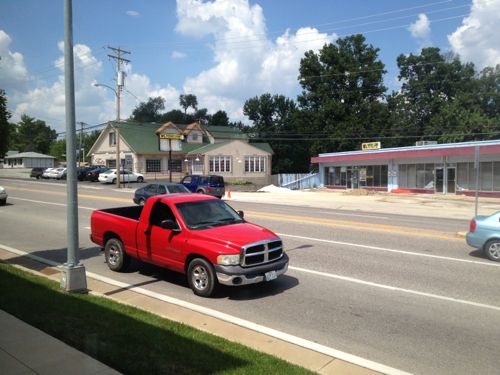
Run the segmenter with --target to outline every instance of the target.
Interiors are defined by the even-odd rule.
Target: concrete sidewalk
[[[29,375],[60,374],[83,375],[118,375],[119,373],[85,354],[31,326],[0,309],[0,373],[7,375]]]
[[[363,375],[388,374],[407,374],[399,370],[339,352],[341,356],[345,355],[347,359],[343,360],[333,355],[327,354],[238,325],[167,301],[168,297],[164,299],[157,298],[153,295],[141,293],[142,288],[130,288],[107,282],[106,278],[87,276],[87,284],[90,293],[101,296],[148,311],[171,320],[186,324],[198,329],[247,346],[253,349],[270,354],[320,374],[337,374]],[[58,374],[69,373],[73,375],[112,374],[116,372],[53,338],[3,312],[0,316],[0,374]],[[13,264],[37,275],[47,277],[59,283],[60,277],[59,270],[28,257],[21,257],[17,254],[0,247],[0,260]],[[62,357],[57,353],[66,353]]]

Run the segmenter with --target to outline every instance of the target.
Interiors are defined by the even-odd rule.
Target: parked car
[[[46,179],[51,178],[50,176],[51,174],[56,168],[46,168],[43,172],[41,176],[42,178]]]
[[[236,286],[270,281],[287,272],[289,259],[283,248],[282,240],[275,233],[261,226],[247,222],[243,217],[243,212],[236,212],[226,203],[213,197],[197,194],[171,194],[154,196],[148,199],[144,206],[134,206],[97,210],[91,213],[91,240],[104,249],[105,261],[110,269],[117,272],[126,270],[132,258],[170,269],[187,275],[189,286],[196,295],[208,297],[214,293],[218,284]]]
[[[134,195],[133,202],[139,205],[143,206],[149,197],[162,194],[191,193],[185,186],[179,183],[153,183],[145,186],[136,190]]]
[[[53,178],[56,178],[58,180],[64,179],[65,180],[67,176],[67,168],[58,168],[52,173],[55,177]]]
[[[94,182],[98,181],[99,175],[100,174],[108,170],[109,168],[102,166],[101,167],[97,167],[89,170],[86,175],[85,178],[86,181],[89,181]]]
[[[210,195],[214,196],[218,198],[222,198],[225,193],[225,187],[224,180],[222,176],[212,175],[189,175],[184,177],[180,182],[185,186],[192,192]]]
[[[142,174],[136,173],[126,170],[120,170],[120,181],[123,182],[139,182],[139,183],[144,181],[144,177]],[[98,180],[102,183],[115,183],[117,176],[117,169],[110,169],[100,174],[99,175]]]
[[[0,205],[5,205],[8,197],[7,191],[1,185],[0,187]]]
[[[33,167],[30,173],[30,177],[35,177],[33,178],[39,179],[41,178],[46,168],[36,167],[34,169]]]
[[[91,169],[87,167],[80,167],[78,168],[77,169],[77,180],[80,181],[84,181],[86,177],[87,174]]]
[[[500,211],[499,211],[489,216],[476,216],[471,221],[469,231],[466,236],[466,241],[469,246],[483,250],[485,254],[490,260],[500,262]]]

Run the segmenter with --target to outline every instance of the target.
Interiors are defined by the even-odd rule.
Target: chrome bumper
[[[250,276],[242,274],[239,275],[235,274],[228,275],[223,273],[217,272],[216,274],[219,283],[224,285],[233,286],[246,285],[250,284],[259,283],[265,281],[265,275],[261,274],[253,276],[254,275]],[[284,267],[275,271],[277,277],[283,274],[287,271],[288,267],[288,261],[284,266]]]

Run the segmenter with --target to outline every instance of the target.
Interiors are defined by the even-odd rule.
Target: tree
[[[21,120],[18,124],[15,125],[15,132],[14,136],[15,142],[15,148],[22,152],[26,152],[31,151],[46,154],[50,151],[50,147],[57,137],[56,131],[46,124],[45,121],[35,119],[26,115],[22,115]]]
[[[391,124],[395,133],[401,133],[414,136],[413,138],[401,139],[398,145],[405,145],[430,136],[435,140],[443,142],[449,140],[459,141],[464,139],[457,138],[441,137],[438,135],[450,132],[455,133],[463,126],[454,121],[442,123],[441,111],[449,112],[452,108],[459,109],[456,101],[463,102],[466,110],[470,109],[474,111],[469,101],[471,93],[475,91],[475,85],[474,80],[475,72],[473,63],[462,64],[458,57],[450,54],[442,55],[439,48],[423,48],[419,55],[400,55],[397,60],[400,71],[398,78],[403,82],[400,92],[392,94],[388,99],[391,110]],[[451,127],[444,127],[445,123]],[[449,117],[444,112],[444,117]]]
[[[365,37],[359,34],[337,39],[336,44],[327,44],[317,53],[312,51],[306,52],[300,63],[299,74],[299,81],[303,89],[302,94],[297,98],[301,110],[300,119],[303,134],[312,139],[310,151],[312,155],[327,151],[344,151],[358,149],[362,142],[376,140],[385,130],[387,119],[387,108],[384,102],[384,94],[386,90],[383,84],[384,65],[378,58],[379,49],[365,43]]]
[[[179,98],[180,106],[184,109],[184,113],[186,116],[187,110],[188,108],[192,108],[195,112],[197,110],[198,102],[197,103],[197,98],[195,95],[191,94],[181,94]]]
[[[226,112],[222,110],[219,110],[211,116],[210,117],[208,121],[208,125],[211,126],[229,126],[230,123],[229,118]]]
[[[9,147],[11,136],[11,126],[8,121],[10,119],[11,115],[7,109],[7,100],[5,92],[6,91],[0,90],[0,158],[3,158],[9,149]]]
[[[55,157],[58,161],[61,161],[66,159],[65,155],[66,153],[66,141],[65,139],[61,139],[53,142],[50,147],[50,151],[49,153],[50,155]]]
[[[165,99],[159,96],[158,97],[152,98],[150,97],[147,102],[142,102],[133,110],[132,114],[131,119],[140,122],[155,122],[159,120],[161,116],[160,111],[164,110]]]
[[[267,141],[274,152],[272,169],[272,173],[292,173],[307,172],[309,168],[309,158],[307,145],[302,142],[301,137],[298,133],[298,128],[296,118],[296,105],[294,101],[282,95],[272,95],[267,93],[260,96],[249,99],[245,102],[243,110],[245,115],[253,122],[253,126],[245,129],[256,142]]]

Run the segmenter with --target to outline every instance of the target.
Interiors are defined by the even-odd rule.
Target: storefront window
[[[481,162],[480,179],[480,190],[483,191],[492,191],[493,189],[493,162]]]

